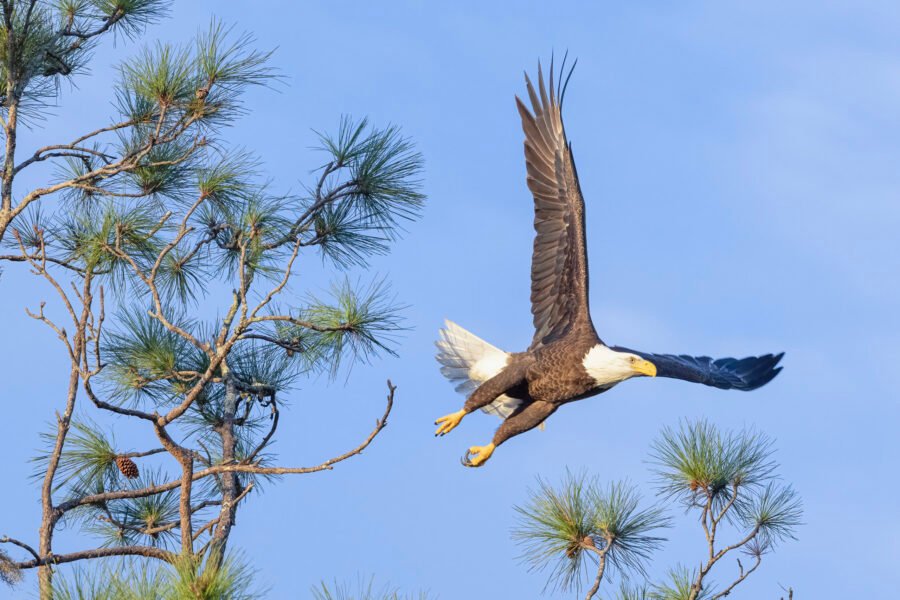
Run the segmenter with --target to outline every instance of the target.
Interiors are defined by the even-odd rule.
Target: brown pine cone
[[[139,477],[139,471],[135,462],[126,456],[117,456],[115,461],[118,468],[122,475],[129,479],[133,479]]]

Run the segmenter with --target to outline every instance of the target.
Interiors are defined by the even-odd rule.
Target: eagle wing
[[[525,135],[524,145],[527,171],[527,184],[533,195],[535,212],[534,227],[536,232],[532,261],[531,303],[535,333],[530,349],[536,348],[564,335],[577,323],[593,331],[588,304],[588,274],[585,236],[584,205],[571,148],[566,138],[561,113],[565,84],[554,89],[552,64],[548,93],[546,89],[540,64],[538,68],[538,92],[525,74],[531,112],[517,96],[516,101]]]
[[[778,364],[783,357],[783,353],[741,358],[723,358],[715,359],[705,356],[696,357],[685,355],[656,354],[643,352],[621,347],[612,347],[613,350],[636,354],[653,363],[657,369],[657,376],[674,378],[724,389],[735,389],[745,391],[757,389],[772,380],[782,369]]]

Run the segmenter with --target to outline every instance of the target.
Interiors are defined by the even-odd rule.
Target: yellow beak
[[[655,365],[649,361],[645,360],[641,360],[635,362],[633,366],[634,371],[640,374],[652,377],[655,377],[657,374],[657,369]]]

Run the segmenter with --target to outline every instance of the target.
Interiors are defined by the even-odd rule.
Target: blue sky
[[[900,9],[891,2],[799,2],[487,3],[231,3],[178,2],[172,18],[148,30],[142,41],[187,39],[214,15],[256,34],[262,48],[278,47],[273,60],[285,77],[285,86],[250,93],[247,114],[226,139],[259,153],[276,187],[297,191],[318,163],[311,129],[334,129],[341,114],[370,117],[376,124],[398,123],[425,155],[428,208],[390,255],[376,261],[371,271],[390,278],[411,327],[395,357],[356,367],[348,381],[304,380],[294,394],[276,448],[286,465],[314,464],[357,444],[381,413],[386,377],[399,387],[391,425],[365,454],[327,473],[286,479],[246,504],[232,542],[245,550],[274,598],[302,598],[317,580],[374,575],[408,589],[430,589],[444,599],[537,597],[545,578],[527,573],[509,536],[515,512],[538,474],[557,481],[567,468],[585,469],[605,480],[628,478],[653,496],[646,452],[661,427],[701,415],[726,428],[753,427],[775,438],[782,475],[802,496],[806,512],[798,541],[783,545],[742,588],[740,598],[775,598],[790,585],[800,598],[882,598],[897,593],[900,538],[896,493],[898,403],[900,230]],[[522,350],[530,342],[529,284],[532,202],[525,185],[520,128],[512,96],[523,91],[522,71],[555,49],[579,57],[564,114],[585,193],[594,321],[603,340],[646,350],[729,356],[785,350],[784,373],[755,393],[724,392],[671,380],[638,380],[555,413],[544,432],[531,432],[506,443],[483,470],[464,470],[458,461],[466,446],[487,442],[500,420],[475,415],[445,439],[434,440],[432,421],[463,402],[438,372],[432,343],[444,317],[452,319],[505,350]],[[0,393],[5,493],[0,496],[1,532],[35,542],[40,507],[27,462],[64,394],[65,360],[52,336],[24,316],[23,308],[53,296],[22,268],[10,265],[0,280]],[[107,123],[113,65],[140,46],[120,41],[99,54],[92,75],[64,93],[56,117],[23,136],[26,149]],[[694,565],[702,557],[701,531],[674,510],[679,524],[649,570],[656,576],[680,560]],[[312,256],[297,289],[324,290],[330,276]],[[85,544],[64,531],[58,550],[75,550]],[[120,433],[120,442],[138,448],[145,438]]]

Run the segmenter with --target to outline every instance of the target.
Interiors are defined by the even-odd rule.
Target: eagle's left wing
[[[621,347],[612,347],[616,351],[637,354],[655,365],[657,369],[657,376],[674,378],[724,389],[735,389],[746,391],[757,389],[772,380],[783,368],[778,365],[784,353],[765,355],[740,359],[730,358],[713,359],[705,356],[695,357],[687,355],[654,354]]]

